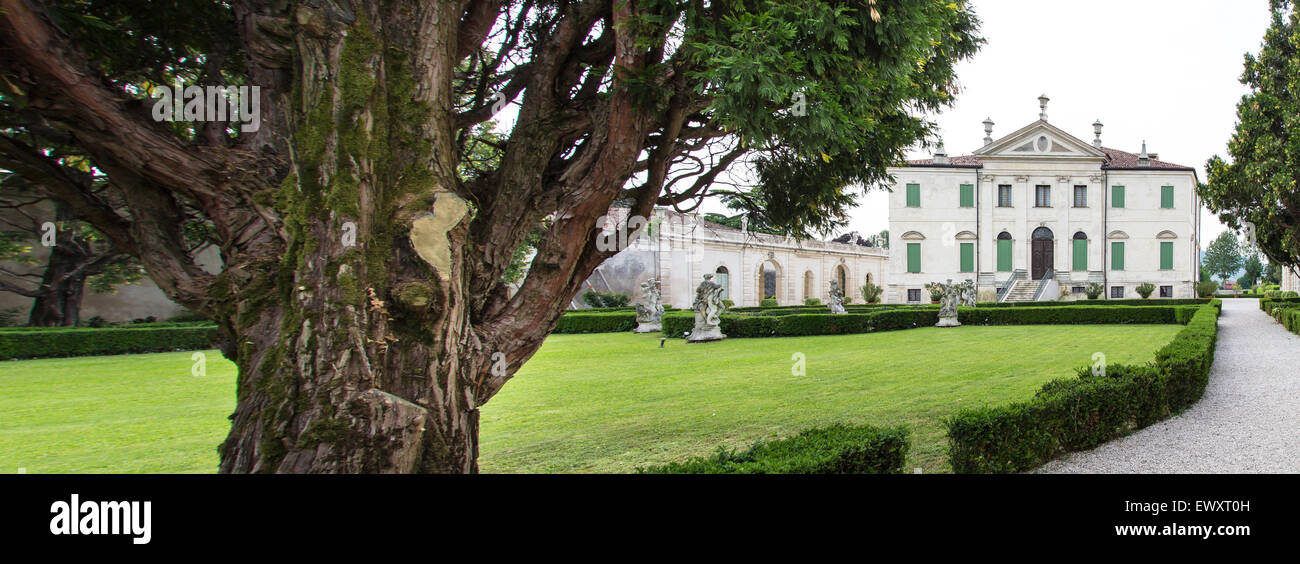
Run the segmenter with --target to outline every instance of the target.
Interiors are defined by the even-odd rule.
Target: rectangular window
[[[1074,188],[1074,207],[1087,207],[1087,186],[1083,185],[1076,185]]]
[[[920,302],[921,298],[921,289],[907,289],[907,301],[910,303],[915,303]]]
[[[1035,191],[1035,207],[1051,207],[1050,200],[1051,187],[1047,185],[1037,185]]]
[[[1087,248],[1087,240],[1083,239],[1074,239],[1072,257],[1073,259],[1072,270],[1077,271],[1088,271]]]
[[[1071,286],[1071,293],[1075,295],[1082,295],[1086,294],[1086,288],[1083,286]]]
[[[1124,286],[1112,286],[1110,293],[1110,298],[1115,299],[1122,299],[1124,296]]]
[[[960,243],[960,272],[974,272],[974,243]]]
[[[1010,272],[1012,269],[1012,243],[1014,242],[1009,239],[999,239],[997,242],[997,270],[1000,272]]]
[[[960,207],[974,207],[974,186],[970,184],[961,184],[959,190],[959,203]]]
[[[1111,270],[1124,270],[1124,256],[1125,244],[1122,242],[1111,242]]]
[[[1174,255],[1173,242],[1160,242],[1160,270],[1173,270]]]
[[[998,185],[998,207],[1012,207],[1012,185]]]
[[[920,188],[919,184],[907,184],[906,189],[906,207],[920,207],[920,196],[919,192]]]
[[[1174,186],[1161,186],[1161,207],[1165,209],[1170,209],[1174,208]]]
[[[912,273],[917,273],[921,272],[921,245],[918,243],[909,243],[906,245],[907,257],[907,272]]]
[[[1111,206],[1114,208],[1125,208],[1125,203],[1124,197],[1125,195],[1125,186],[1112,186]]]
[[[1159,287],[1159,297],[1164,298],[1173,298],[1172,286],[1165,285]]]

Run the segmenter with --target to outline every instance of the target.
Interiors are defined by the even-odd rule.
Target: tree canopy
[[[1237,127],[1228,145],[1229,161],[1217,155],[1208,160],[1208,181],[1197,189],[1207,206],[1227,225],[1236,231],[1252,231],[1261,251],[1273,262],[1291,267],[1300,265],[1300,136],[1296,129],[1300,124],[1300,66],[1296,62],[1300,54],[1300,14],[1291,0],[1270,0],[1273,21],[1265,34],[1262,49],[1257,55],[1247,53],[1241,81],[1250,89],[1237,105]]]
[[[1219,277],[1222,282],[1227,282],[1243,265],[1243,259],[1236,234],[1230,231],[1224,231],[1209,244],[1203,256],[1203,265],[1210,273]]]

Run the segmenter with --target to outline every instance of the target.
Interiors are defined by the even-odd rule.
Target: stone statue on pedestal
[[[958,319],[958,306],[974,306],[976,293],[973,281],[969,279],[959,284],[953,284],[951,278],[945,283],[938,283],[944,292],[939,313],[939,320],[936,327],[955,327],[961,325]]]
[[[651,278],[641,284],[643,303],[636,304],[637,320],[637,326],[633,332],[637,333],[657,332],[662,330],[662,317],[664,310],[661,301],[661,287],[658,278]]]
[[[695,324],[693,329],[687,337],[687,342],[700,342],[721,340],[727,337],[720,330],[720,315],[723,309],[721,298],[722,286],[712,281],[713,274],[704,274],[704,279],[697,288],[697,294],[693,304],[695,315]]]
[[[830,280],[829,302],[829,306],[831,314],[846,314],[847,312],[844,307],[844,293],[839,284],[838,280]]]

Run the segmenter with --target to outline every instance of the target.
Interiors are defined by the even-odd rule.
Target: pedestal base
[[[956,317],[941,317],[935,327],[956,327],[961,325]]]
[[[643,333],[658,332],[662,331],[662,323],[639,323],[634,330],[634,333]]]
[[[716,341],[725,339],[726,335],[722,333],[719,327],[715,326],[712,327],[696,328],[686,337],[686,342],[690,343],[697,342],[701,342]]]

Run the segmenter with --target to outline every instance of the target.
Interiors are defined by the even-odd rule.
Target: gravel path
[[[1225,299],[1219,323],[1218,340],[1209,384],[1203,398],[1183,414],[1155,424],[1132,435],[1051,462],[1036,471],[1043,473],[1300,473],[1300,336],[1290,333],[1259,309],[1257,299]]]

